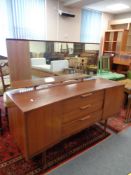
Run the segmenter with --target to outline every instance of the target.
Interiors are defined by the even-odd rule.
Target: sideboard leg
[[[4,134],[3,133],[2,122],[1,109],[0,110],[0,135]]]
[[[45,150],[42,154],[42,158],[41,162],[42,166],[42,169],[46,169],[46,152]]]
[[[104,123],[104,131],[106,134],[107,122],[109,120],[106,119]]]

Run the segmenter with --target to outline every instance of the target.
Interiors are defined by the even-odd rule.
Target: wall
[[[122,19],[131,18],[131,13],[129,11],[128,13],[124,13],[116,15],[114,15],[114,20],[118,19]]]
[[[65,8],[61,2],[60,4],[58,0],[48,0],[47,3],[47,39],[50,40],[70,41],[74,41],[79,42],[80,40],[80,28],[81,14],[81,10],[79,9],[75,9]],[[63,17],[58,14],[58,9],[75,14],[76,15],[74,18],[68,17]]]
[[[101,35],[100,48],[100,55],[102,55],[103,45],[104,40],[104,36],[105,30],[107,30],[109,27],[109,23],[113,18],[114,20],[114,16],[111,14],[107,13],[103,13],[102,16],[102,22],[101,31]]]
[[[47,40],[57,40],[58,38],[57,39],[58,24],[58,16],[57,12],[58,6],[58,0],[47,0],[47,7],[46,11],[47,15]]]
[[[48,0],[47,3],[47,39],[50,40],[70,41],[72,41],[80,42],[80,35],[81,17],[81,8],[65,8],[62,3],[59,3],[58,0]],[[113,19],[113,15],[105,13],[104,12],[102,18],[101,37],[101,43],[103,40],[103,36],[106,29],[107,31],[108,26],[108,22]],[[75,18],[71,18],[59,16],[58,11],[58,9],[72,13],[76,15]],[[101,50],[102,48],[102,43],[101,45]]]

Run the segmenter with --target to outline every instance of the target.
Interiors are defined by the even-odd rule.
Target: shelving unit
[[[121,51],[125,51],[126,50],[126,46],[128,35],[128,30],[124,29],[119,29],[115,30],[108,30],[105,32],[105,36],[103,48],[103,53],[117,53]]]
[[[131,26],[129,29],[127,42],[126,46],[126,50],[127,52],[131,52]]]
[[[110,29],[112,30],[105,32],[105,37],[106,39],[107,32],[116,34],[117,32],[116,36],[118,33],[117,39],[113,39],[112,41],[116,41],[117,40],[115,48],[112,47],[112,51],[114,54],[115,55],[111,58],[112,62],[111,64],[112,70],[113,70],[120,73],[125,73],[123,74],[127,75],[127,71],[128,71],[131,64],[131,18],[127,19],[114,20],[110,22]],[[105,53],[105,46],[104,46],[103,53]],[[105,45],[105,40],[104,41],[104,45]]]

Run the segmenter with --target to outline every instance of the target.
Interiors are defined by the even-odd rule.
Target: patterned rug
[[[0,137],[0,175],[38,175],[43,174],[51,169],[55,166],[57,166],[64,162],[68,160],[72,157],[77,155],[93,146],[109,136],[110,135],[109,133],[105,133],[102,128],[98,125],[94,125],[87,129],[65,140],[53,147],[47,151],[47,157],[46,155],[47,164],[44,170],[42,170],[41,161],[41,155],[39,155],[35,157],[31,160],[30,161],[26,161],[23,157],[20,151],[14,142],[13,139],[9,133],[7,128],[6,125],[6,121],[4,117],[3,116],[4,130],[4,135]]]
[[[127,123],[126,121],[125,123],[126,110],[122,109],[120,115],[116,117],[109,118],[108,120],[107,127],[113,131],[117,133],[130,126],[131,126],[131,122]],[[102,123],[101,123],[102,125],[104,124]]]

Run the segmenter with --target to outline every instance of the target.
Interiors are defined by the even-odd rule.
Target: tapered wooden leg
[[[107,122],[109,120],[106,119],[104,123],[104,131],[106,134]]]
[[[131,104],[129,104],[127,108],[126,117],[125,121],[126,123],[131,122]]]
[[[9,129],[9,124],[8,113],[8,109],[9,108],[5,107],[5,114],[7,121],[7,126]]]
[[[46,159],[46,152],[45,150],[42,154],[42,158],[41,162],[42,166],[42,169],[46,169],[46,162],[47,164]]]
[[[4,134],[3,133],[2,122],[1,108],[0,110],[0,135]]]

